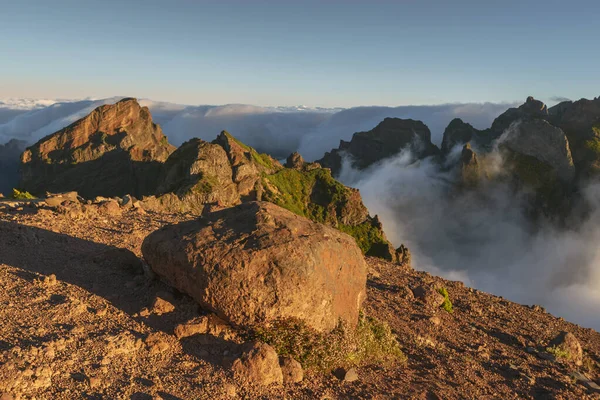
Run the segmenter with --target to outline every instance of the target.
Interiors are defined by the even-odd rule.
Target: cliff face
[[[88,115],[65,128],[42,139],[23,153],[22,158],[21,186],[34,193],[52,192],[76,190],[85,197],[123,195],[129,193],[140,195],[152,193],[155,189],[157,175],[161,165],[175,149],[168,143],[159,126],[153,123],[149,110],[145,107],[141,107],[136,99],[124,99],[113,105],[101,106]]]
[[[0,193],[7,194],[11,192],[13,188],[18,187],[19,159],[20,155],[26,146],[26,142],[15,139],[13,139],[5,144],[0,146]]]
[[[331,169],[334,175],[340,173],[343,153],[351,158],[353,167],[363,169],[383,159],[396,155],[403,149],[410,148],[418,159],[439,154],[439,150],[431,141],[431,133],[428,127],[420,121],[410,119],[386,118],[371,131],[355,133],[350,142],[341,141],[339,148],[325,154],[323,158],[317,161],[324,167]]]

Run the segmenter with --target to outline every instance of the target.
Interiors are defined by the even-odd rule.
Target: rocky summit
[[[139,196],[154,193],[157,175],[162,164],[175,149],[163,134],[159,126],[153,122],[148,108],[140,106],[136,99],[126,98],[113,105],[105,105],[97,108],[88,115],[65,128],[42,139],[32,146],[26,149],[21,158],[21,179],[20,186],[33,193],[56,192],[75,190],[85,197],[104,196],[121,196],[129,193]]]
[[[331,169],[335,176],[341,171],[343,157],[348,156],[353,167],[363,169],[383,159],[397,154],[403,149],[410,149],[420,158],[439,154],[439,149],[431,141],[431,133],[428,127],[420,121],[410,119],[386,118],[371,131],[354,133],[350,142],[341,140],[339,147],[325,154],[323,158],[317,161],[323,166]]]

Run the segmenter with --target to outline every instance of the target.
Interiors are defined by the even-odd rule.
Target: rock
[[[204,141],[200,139],[191,139],[183,144],[169,157],[164,166],[164,170],[159,179],[157,193],[161,194],[172,193],[176,194],[187,209],[196,211],[194,207],[198,207],[197,211],[201,211],[202,204],[211,203],[216,203],[226,206],[238,205],[240,200],[236,185],[232,179],[233,171],[227,154],[222,146]]]
[[[460,185],[469,188],[476,187],[479,183],[484,175],[481,167],[479,164],[476,153],[471,148],[470,143],[465,144],[461,153],[460,164]]]
[[[259,342],[254,342],[244,345],[241,357],[235,360],[232,367],[235,379],[241,382],[245,383],[262,385],[279,384],[283,384],[283,375],[278,356],[274,349],[269,345]]]
[[[353,382],[358,380],[359,378],[357,372],[355,368],[348,369],[340,368],[335,371],[334,374],[337,378],[345,382]]]
[[[159,127],[153,123],[148,107],[141,107],[136,99],[122,99],[117,104],[100,106],[85,117],[51,135],[45,137],[32,146],[26,149],[21,158],[21,186],[34,193],[76,191],[86,198],[92,198],[97,195],[110,196],[122,196],[131,192],[136,196],[151,194],[156,190],[156,179],[162,164],[174,149],[169,143]]]
[[[441,320],[439,316],[433,316],[429,318],[429,320],[432,324],[437,326],[441,324]]]
[[[150,354],[157,354],[162,353],[168,350],[170,346],[169,342],[164,339],[162,334],[158,332],[149,334],[147,338],[145,339],[145,343],[149,350]]]
[[[386,118],[371,131],[355,133],[350,142],[341,141],[339,147],[325,154],[323,158],[317,161],[321,165],[326,168],[330,168],[335,177],[341,171],[342,155],[346,154],[351,157],[353,167],[363,169],[383,159],[397,154],[405,148],[410,148],[418,159],[439,154],[439,150],[431,141],[431,133],[428,127],[420,121],[410,119]]]
[[[582,383],[585,386],[592,392],[595,393],[600,393],[600,386],[590,379],[584,374],[578,371],[572,371],[570,375],[572,377],[577,381]]]
[[[413,290],[413,294],[416,299],[418,299],[427,305],[433,308],[439,307],[443,304],[445,299],[443,295],[438,292],[434,287],[430,285],[431,286],[420,286]]]
[[[122,214],[122,211],[117,201],[113,200],[109,200],[101,203],[98,207],[98,212],[109,216],[118,216]]]
[[[287,158],[285,166],[287,168],[302,170],[304,167],[305,162],[303,158],[298,152],[294,152]]]
[[[217,337],[222,336],[229,338],[233,335],[230,325],[214,314],[210,314],[210,315],[198,317],[183,324],[178,324],[175,328],[174,333],[177,338],[180,339],[198,334],[209,334]]]
[[[62,193],[57,194],[47,193],[46,199],[44,200],[47,205],[51,207],[56,207],[67,201],[79,203],[79,197],[77,192],[71,191],[72,192]]]
[[[226,131],[222,131],[213,143],[220,145],[227,153],[233,172],[232,178],[243,201],[262,200],[262,187],[261,176],[272,174],[282,169],[281,163],[266,154],[260,154],[253,148],[245,145],[236,139]]]
[[[163,314],[169,313],[175,310],[175,307],[168,301],[160,297],[156,297],[151,308],[151,312],[154,314],[159,315],[159,316]]]
[[[567,137],[561,129],[550,125],[547,121],[540,119],[532,119],[530,120],[521,120],[511,124],[499,140],[499,145],[510,150],[515,153],[525,156],[532,157],[554,170],[560,179],[569,182],[574,178],[575,170]]]
[[[549,113],[547,107],[543,102],[536,100],[530,95],[526,100],[526,102],[517,108],[510,108],[494,120],[490,129],[490,134],[496,138],[501,136],[515,121],[522,120],[549,120]]]
[[[234,325],[248,326],[284,318],[296,318],[321,331],[333,329],[341,319],[352,326],[357,323],[359,307],[365,298],[367,267],[361,252],[353,238],[334,229],[308,220],[268,202],[251,202],[210,214],[206,217],[163,228],[149,235],[142,245],[143,256],[155,272],[177,289],[190,295],[203,306]]]
[[[290,357],[280,357],[279,362],[283,376],[283,383],[297,383],[302,381],[304,376],[304,372],[301,364],[297,361]]]
[[[0,400],[14,400],[14,398],[11,394],[7,393],[2,393],[0,396]]]
[[[478,144],[482,144],[487,143],[488,139],[485,131],[481,131],[476,129],[471,125],[462,121],[460,118],[454,118],[449,124],[444,131],[441,149],[443,155],[448,155],[453,148],[458,145],[462,146],[472,141]]]
[[[549,347],[556,347],[566,354],[569,361],[573,362],[575,365],[580,366],[583,364],[583,353],[582,348],[579,342],[575,336],[569,332],[562,331],[549,343]]]
[[[42,281],[45,286],[47,287],[51,287],[56,285],[57,281],[56,275],[54,274],[50,274],[52,275],[45,276]]]

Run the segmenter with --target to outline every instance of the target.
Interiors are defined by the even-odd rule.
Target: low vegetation
[[[369,364],[387,365],[406,361],[406,357],[402,351],[396,338],[387,324],[365,315],[361,313],[356,329],[340,325],[330,333],[319,333],[302,322],[295,320],[280,320],[267,327],[257,328],[247,334],[249,340],[260,340],[274,347],[280,356],[289,356],[299,361],[305,369],[320,372],[327,372],[340,367],[345,368]]]
[[[567,360],[571,358],[571,354],[566,350],[562,348],[559,346],[552,346],[546,348],[546,352],[547,352],[555,356],[558,360],[560,358],[564,359],[568,359]]]
[[[20,191],[17,189],[13,189],[12,198],[19,200],[26,200],[35,199],[35,196],[34,196],[27,191]]]
[[[442,308],[449,313],[453,313],[453,306],[451,301],[449,297],[449,294],[446,288],[444,287],[443,287],[437,290],[443,297],[444,295],[444,301],[440,307]]]

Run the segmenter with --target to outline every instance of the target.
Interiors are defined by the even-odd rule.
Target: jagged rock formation
[[[431,133],[428,127],[420,121],[410,119],[386,118],[371,131],[355,133],[350,142],[341,140],[339,148],[326,153],[323,158],[317,161],[322,166],[331,169],[335,176],[341,171],[343,153],[351,158],[352,166],[359,169],[363,169],[381,160],[399,153],[402,149],[409,148],[414,152],[417,158],[421,158],[439,154],[439,150],[431,141]]]
[[[515,122],[508,128],[501,138],[499,144],[510,151],[526,157],[532,157],[554,171],[558,178],[566,182],[570,182],[574,178],[575,170],[567,137],[561,129],[554,126],[542,119],[530,119]],[[530,170],[525,172],[530,174]]]
[[[26,142],[17,139],[13,139],[4,145],[0,145],[0,193],[8,194],[12,192],[12,189],[18,187],[19,173],[19,161],[20,155],[26,147]]]
[[[600,172],[600,97],[591,100],[583,99],[573,102],[562,102],[548,110],[550,115],[549,119],[552,124],[560,128],[564,131],[568,138],[574,161],[579,177],[586,178],[597,176]]]
[[[479,183],[484,175],[483,171],[476,154],[471,148],[470,144],[468,143],[463,146],[460,161],[460,186],[469,188],[476,187]]]
[[[21,186],[34,193],[42,193],[46,191],[57,192],[75,190],[85,197],[123,195],[131,192],[137,196],[153,193],[156,189],[156,177],[160,171],[162,164],[175,148],[169,144],[158,125],[154,124],[148,108],[140,106],[135,98],[124,99],[113,105],[100,106],[87,116],[59,131],[42,139],[23,153],[22,158]]]
[[[501,136],[508,127],[514,122],[519,120],[540,119],[548,120],[549,114],[547,107],[544,103],[529,96],[526,100],[526,102],[517,108],[510,108],[494,120],[490,129],[492,136],[496,138]]]
[[[202,218],[167,227],[153,233],[145,239],[142,249],[145,258],[154,271],[179,290],[190,295],[202,305],[230,323],[240,326],[251,326],[281,319],[292,318],[303,321],[317,330],[328,331],[336,327],[340,319],[353,326],[357,323],[359,309],[366,296],[366,283],[367,267],[361,252],[353,238],[325,225],[315,223],[268,202],[251,202],[209,214]]]
[[[473,141],[478,147],[489,143],[490,136],[487,131],[483,131],[476,129],[471,125],[462,121],[460,118],[454,118],[449,124],[444,131],[441,149],[442,155],[448,155],[453,148],[458,145],[464,145]]]

